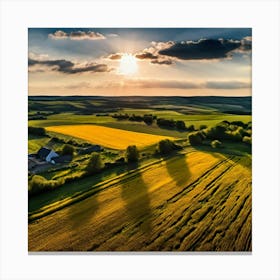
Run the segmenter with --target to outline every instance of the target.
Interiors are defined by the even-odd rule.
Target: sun
[[[130,54],[124,54],[120,60],[119,73],[125,75],[132,75],[136,73],[138,69],[137,61],[136,60],[134,56]]]

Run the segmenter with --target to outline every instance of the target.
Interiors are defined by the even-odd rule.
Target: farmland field
[[[248,98],[203,98],[193,99],[132,97],[129,101],[120,97],[92,97],[86,98],[76,97],[34,97],[30,99],[29,127],[45,131],[43,135],[29,134],[28,149],[29,154],[36,154],[40,148],[46,147],[61,155],[65,146],[72,147],[73,152],[71,161],[58,164],[48,164],[38,169],[29,169],[29,188],[32,184],[34,178],[40,182],[33,193],[29,190],[28,219],[28,251],[176,251],[252,251],[251,172],[251,146],[242,140],[245,135],[251,142],[251,123],[250,103]],[[220,147],[215,149],[212,145],[213,138],[205,138],[201,144],[192,146],[188,137],[192,133],[203,133],[204,137],[221,124],[227,130],[225,135],[238,138],[224,138]],[[101,172],[89,174],[86,173],[91,157],[97,153],[85,152],[96,144],[103,148],[98,154],[104,168]],[[126,150],[129,145],[137,145],[140,160],[130,164],[126,158]],[[159,154],[159,141],[169,139],[178,148],[167,154]],[[186,129],[161,126],[156,121],[161,118],[176,121],[184,121]],[[153,123],[147,124],[143,120],[135,121],[129,118],[119,120],[115,116],[155,116]],[[48,184],[55,187],[44,190]],[[226,111],[233,110],[233,114]]]
[[[93,143],[103,145],[103,146],[115,149],[125,149],[129,145],[136,145],[140,147],[144,147],[155,143],[161,140],[166,138],[175,139],[171,137],[166,137],[142,133],[133,132],[124,130],[105,127],[101,126],[87,125],[77,125],[73,126],[67,125],[69,126],[58,126],[46,127],[47,131],[51,131],[60,133],[83,139]]]
[[[29,224],[29,251],[36,251],[159,251],[246,251],[251,250],[251,161],[250,157],[226,156],[216,153],[194,151],[187,154],[181,154],[131,172],[121,178],[117,178],[101,185],[91,194],[87,192],[81,193],[76,201],[69,199],[63,208],[45,215]],[[46,208],[55,208],[59,203],[51,204]]]

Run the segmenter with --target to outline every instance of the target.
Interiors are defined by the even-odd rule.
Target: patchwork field
[[[92,143],[101,145],[105,147],[116,149],[125,149],[129,145],[137,145],[139,148],[154,144],[163,139],[174,139],[173,137],[161,136],[135,132],[118,129],[100,126],[94,125],[67,125],[65,126],[62,125],[58,126],[52,126],[46,127],[47,131],[55,132],[83,139]]]
[[[91,190],[80,193],[76,196],[41,209],[42,215],[29,224],[29,251],[248,251],[252,250],[251,239],[251,157],[226,156],[216,153],[193,151],[184,154],[180,154],[134,170],[112,180],[93,186]],[[49,208],[54,211],[42,213]]]

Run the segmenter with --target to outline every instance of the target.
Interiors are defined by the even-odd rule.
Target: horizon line
[[[160,98],[165,97],[226,97],[224,98],[236,97],[240,98],[241,97],[252,97],[252,95],[247,95],[233,96],[215,95],[188,95],[184,96],[180,95],[161,95],[163,96],[155,95],[28,95],[28,99],[30,97],[156,97]]]

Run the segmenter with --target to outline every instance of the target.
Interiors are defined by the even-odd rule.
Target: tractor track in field
[[[177,228],[178,230],[173,232],[168,236],[164,236],[164,243],[170,240],[174,236],[178,234],[182,228],[187,226],[189,221],[191,221],[193,214],[202,208],[198,207],[188,207],[184,209],[180,216],[176,221],[172,220],[172,214],[162,218],[158,215],[157,220],[162,220],[153,227],[156,229],[161,227],[168,228]],[[162,204],[155,208],[155,215],[158,210],[162,211],[164,207],[165,209],[171,203],[175,203],[181,199],[182,197],[195,188],[195,186],[206,180],[217,168],[221,167],[225,167],[224,164],[230,161],[227,159],[220,162],[209,169],[198,179],[193,182],[187,186],[179,193],[166,200],[166,203]],[[207,202],[212,195],[218,191],[220,185],[214,185],[217,181],[222,179],[223,175],[236,165],[236,161],[235,163],[228,166],[220,173],[211,180],[204,188],[205,191],[198,196],[194,196],[191,202],[192,204],[203,203]],[[149,241],[145,243],[145,249],[147,249],[163,235],[161,230],[157,235],[149,239]],[[229,186],[225,189],[226,195],[222,198],[222,202],[217,206],[221,206],[226,200],[230,194],[234,186],[235,182]],[[200,217],[197,221],[197,223],[201,222],[213,209],[217,216],[217,210],[212,206],[209,206],[205,212]],[[130,227],[135,229],[139,228],[144,221],[149,217],[145,216],[142,216],[138,223],[132,224],[131,223]],[[207,235],[207,232],[202,232],[199,238],[197,238],[195,243],[187,249],[190,250],[195,249],[197,243]],[[195,230],[195,226],[190,226],[180,239],[181,243],[189,234]],[[126,226],[121,228],[114,233],[112,238],[116,238],[116,234],[122,234],[123,229],[128,227]],[[159,250],[164,250],[164,247],[159,247]],[[99,246],[95,246],[94,249],[98,250]],[[175,247],[172,249],[179,249]],[[237,217],[239,213],[237,213],[236,216]],[[105,242],[109,241],[110,243],[110,239]],[[100,245],[103,246],[104,244]]]
[[[155,208],[155,211],[159,209],[162,211],[164,207],[170,203],[174,203],[177,201],[184,195],[188,192],[192,190],[197,184],[202,181],[215,169],[223,164],[229,160],[226,159],[216,164],[205,172],[202,176],[187,186],[179,193],[178,193],[165,201],[167,202]],[[148,218],[144,216],[140,219],[138,223],[129,226],[132,228],[137,228]],[[173,221],[170,225],[168,224],[164,226],[166,226],[171,227],[176,224],[177,224],[178,220],[177,221]],[[116,231],[116,234],[121,234],[123,226],[122,228]],[[183,218],[188,209],[188,207],[182,214]],[[163,223],[167,220],[164,218],[160,223],[161,224],[165,224]],[[148,243],[147,246],[151,244],[156,238],[155,239]],[[171,218],[173,217],[171,215],[166,218],[172,219]],[[220,175],[219,176],[214,179],[219,179]],[[98,250],[98,246],[94,248]],[[115,238],[114,234],[112,238]],[[215,181],[213,180],[212,184]],[[157,227],[158,225],[154,226]]]
[[[83,241],[77,239],[65,246],[64,250],[71,250],[94,251],[250,251],[252,247],[251,226],[251,184],[249,175],[243,175],[247,167],[242,167],[241,157],[231,156],[211,163],[198,177],[193,176],[185,183],[179,185],[178,177],[174,177],[175,183],[170,187],[171,181],[167,181],[149,191],[149,196],[157,198],[160,194],[160,199],[153,202],[149,211],[136,211],[137,217],[130,216],[125,212],[108,212],[106,220],[96,220],[99,224],[92,224],[94,232],[84,231],[81,237]],[[106,205],[113,203],[115,190],[124,192],[133,189],[135,182],[139,182],[140,178],[157,174],[162,174],[164,169],[177,162],[181,163],[181,158],[170,158],[147,165],[139,170],[133,171],[117,180],[111,180],[96,192],[91,192],[82,193],[80,199],[73,203],[65,206],[63,211],[57,211],[51,215],[45,215],[38,219],[38,223],[48,228],[44,230],[38,225],[38,233],[43,235],[48,231],[57,236],[56,231],[48,226],[49,220],[55,228],[55,217],[62,215],[71,211],[76,214],[78,210],[71,210],[76,203],[74,209],[85,208],[78,213],[87,214],[86,207],[99,196],[106,198]],[[139,204],[139,199],[144,199],[145,203],[151,203],[143,193],[131,201],[141,206],[146,204]],[[162,191],[169,189],[173,191],[167,192],[162,197]],[[35,229],[37,224],[30,223]],[[124,191],[121,186],[127,186]],[[132,211],[131,205],[127,210]],[[38,236],[34,240],[41,240]],[[122,195],[130,195],[130,192]],[[85,228],[91,229],[84,224]]]

